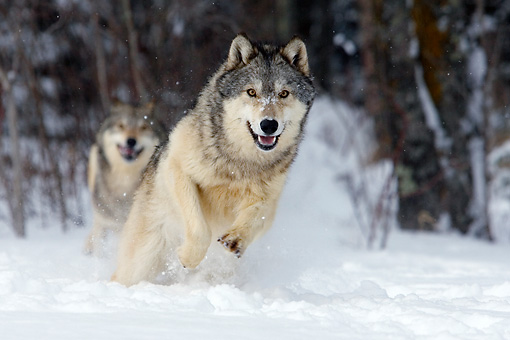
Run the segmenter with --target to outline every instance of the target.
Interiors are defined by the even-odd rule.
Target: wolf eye
[[[117,126],[119,129],[123,130],[125,127],[123,123],[118,123]]]
[[[247,90],[247,94],[251,97],[255,97],[256,95],[256,91],[253,89],[251,88]]]
[[[284,98],[288,97],[289,93],[289,91],[288,90],[284,90],[279,93],[280,98]]]

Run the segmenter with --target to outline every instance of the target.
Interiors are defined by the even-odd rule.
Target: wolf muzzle
[[[253,138],[255,143],[260,150],[265,151],[269,151],[273,150],[276,146],[280,135],[274,135],[278,131],[280,125],[277,120],[265,118],[259,124],[258,128],[255,130],[260,130],[263,134],[256,133],[248,121],[248,128]]]
[[[263,132],[267,135],[269,136],[275,133],[278,129],[278,123],[276,120],[266,119],[265,119],[260,122],[260,127],[262,131]]]
[[[136,148],[137,140],[131,137],[126,140],[126,145],[117,145],[119,152],[124,159],[129,162],[136,160],[139,155],[140,155],[144,148],[142,146],[141,148],[137,150]]]

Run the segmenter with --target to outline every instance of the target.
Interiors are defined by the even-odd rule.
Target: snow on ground
[[[0,228],[0,339],[216,339],[233,337],[241,339],[510,339],[510,249],[504,245],[492,244],[451,234],[405,233],[393,229],[385,250],[366,250],[362,230],[353,214],[351,200],[338,178],[348,172],[359,172],[357,160],[342,143],[353,143],[345,129],[332,134],[325,133],[340,116],[347,117],[352,113],[340,104],[323,99],[316,103],[309,122],[307,136],[281,199],[280,208],[273,229],[249,248],[244,257],[237,261],[234,274],[225,267],[230,261],[216,262],[216,267],[179,274],[177,283],[162,285],[142,283],[129,288],[107,281],[114,268],[114,258],[98,259],[81,255],[81,249],[88,230],[74,229],[62,235],[57,226],[44,229],[31,227],[27,240],[16,240],[5,228]],[[376,186],[384,179],[370,178],[370,184]]]

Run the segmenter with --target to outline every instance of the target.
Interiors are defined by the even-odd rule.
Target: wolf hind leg
[[[151,281],[156,277],[158,272],[162,269],[165,257],[166,241],[156,232],[146,233],[138,233],[134,238],[130,238],[122,241],[119,251],[118,265],[116,270],[111,279],[113,281],[129,286],[136,284],[142,281]]]

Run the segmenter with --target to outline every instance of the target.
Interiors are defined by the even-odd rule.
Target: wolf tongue
[[[260,136],[259,134],[258,139],[260,144],[267,145],[273,145],[275,142],[276,137],[272,136]]]
[[[129,147],[120,147],[121,153],[127,156],[132,156],[133,154],[134,156],[135,150]]]

